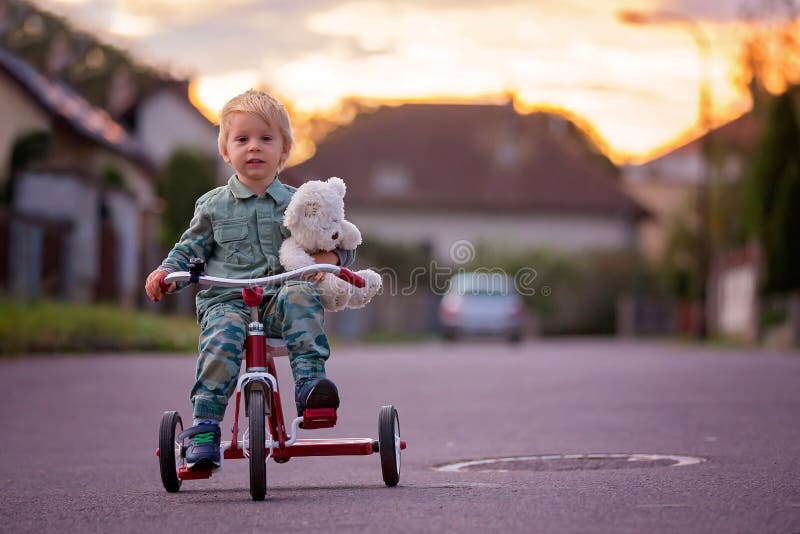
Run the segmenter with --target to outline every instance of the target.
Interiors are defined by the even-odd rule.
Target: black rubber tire
[[[396,409],[391,405],[381,407],[379,414],[379,429],[378,433],[379,443],[379,450],[383,479],[386,485],[390,487],[398,485],[400,473],[400,435],[399,420]]]
[[[254,387],[248,393],[248,404],[247,413],[249,421],[249,442],[250,448],[249,453],[250,489],[251,496],[254,501],[260,501],[265,499],[267,482],[266,473],[265,430],[265,400],[263,391]]]
[[[181,454],[181,448],[176,442],[176,436],[183,431],[183,424],[180,415],[175,411],[166,411],[162,416],[160,424],[159,437],[159,463],[162,482],[166,491],[171,493],[178,492],[182,483],[177,474],[178,470],[185,462]]]

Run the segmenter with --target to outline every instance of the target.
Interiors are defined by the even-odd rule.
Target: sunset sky
[[[615,161],[640,160],[696,130],[700,81],[706,76],[712,87],[713,116],[718,120],[733,118],[750,108],[750,100],[742,88],[738,59],[744,29],[739,17],[744,3],[734,0],[227,0],[36,0],[39,6],[66,17],[77,27],[93,32],[115,45],[127,48],[141,61],[195,78],[197,95],[210,110],[218,110],[228,97],[260,84],[303,111],[327,112],[342,97],[353,96],[392,100],[499,101],[505,93],[517,94],[519,111],[560,107],[588,121],[605,141]],[[661,22],[640,26],[622,24],[616,14],[622,9],[661,13]],[[687,21],[695,20],[710,42],[710,67],[702,67],[701,54]]]

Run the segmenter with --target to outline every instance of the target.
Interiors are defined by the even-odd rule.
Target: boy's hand
[[[161,286],[164,279],[168,274],[165,270],[157,269],[150,273],[150,274],[147,278],[145,286],[145,290],[149,298],[154,302],[158,302],[164,294]],[[175,289],[176,283],[171,283],[166,291],[170,292]]]
[[[333,252],[319,252],[311,255],[317,264],[328,264],[339,265],[339,258],[337,254]],[[319,282],[323,280],[326,273],[316,273],[310,276],[309,281],[314,282]]]

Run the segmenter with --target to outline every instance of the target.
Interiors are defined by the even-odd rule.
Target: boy
[[[253,278],[281,272],[278,256],[280,245],[290,232],[281,224],[285,209],[295,189],[280,182],[276,176],[286,163],[293,145],[291,125],[286,109],[267,93],[251,90],[235,97],[225,104],[220,115],[219,150],[222,157],[236,171],[226,185],[206,193],[197,200],[194,215],[188,228],[159,267],[148,276],[144,289],[151,300],[158,301],[163,295],[160,284],[168,273],[187,269],[190,257],[204,258],[210,275],[234,278]],[[241,289],[213,287],[199,292],[196,300],[198,321],[201,327],[196,377],[191,393],[194,421],[185,434],[190,438],[186,456],[187,468],[204,469],[220,466],[220,422],[236,384],[249,314],[241,298]],[[325,375],[325,362],[329,355],[329,345],[323,329],[323,310],[318,291],[309,281],[286,282],[280,289],[264,289],[268,302],[262,316],[267,336],[285,338],[295,384],[297,412],[300,417],[305,408],[339,408],[338,388]],[[355,253],[337,250],[315,254],[316,263],[351,264]],[[176,289],[173,283],[168,291]]]

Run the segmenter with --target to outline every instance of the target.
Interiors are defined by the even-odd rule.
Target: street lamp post
[[[710,269],[710,230],[709,211],[710,167],[708,163],[708,133],[711,127],[711,111],[712,99],[710,75],[711,71],[711,47],[707,35],[700,24],[692,18],[684,14],[666,11],[654,11],[644,12],[624,10],[616,12],[618,19],[626,24],[639,25],[662,24],[679,24],[690,33],[698,49],[700,61],[698,77],[699,81],[698,108],[697,122],[701,133],[701,151],[703,164],[703,176],[698,177],[696,207],[698,218],[698,248],[697,253],[699,288],[699,311],[697,319],[697,336],[703,340],[707,335],[706,304],[706,287]]]

